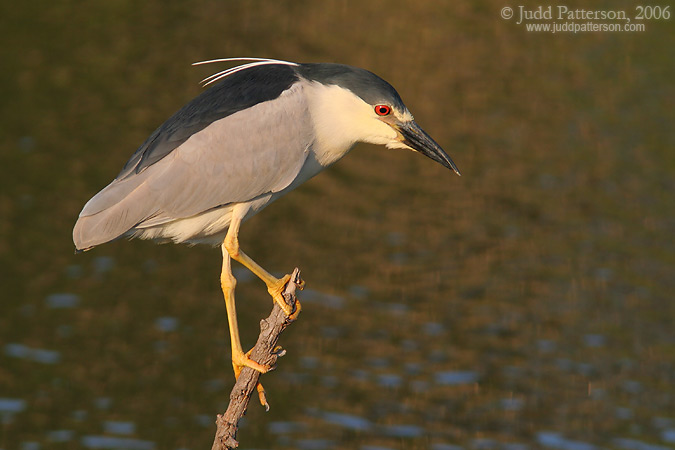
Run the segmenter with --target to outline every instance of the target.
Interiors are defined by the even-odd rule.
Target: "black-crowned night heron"
[[[74,244],[81,251],[123,237],[182,243],[221,245],[223,258],[221,284],[226,303],[231,340],[233,365],[237,376],[244,365],[265,373],[269,368],[249,359],[240,345],[235,308],[234,291],[236,281],[231,272],[231,258],[243,264],[265,283],[270,294],[289,316],[292,312],[280,294],[290,276],[276,279],[239,249],[238,234],[241,223],[281,196],[292,190],[341,158],[359,141],[417,151],[459,174],[455,164],[436,142],[419,127],[393,87],[385,81],[367,70],[338,64],[300,64],[276,60],[249,58],[231,58],[204,62],[229,61],[254,61],[218,73],[204,80],[206,84],[220,82],[189,102],[163,124],[139,147],[114,180],[85,204],[73,231]]]

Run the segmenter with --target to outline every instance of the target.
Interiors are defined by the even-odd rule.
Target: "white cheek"
[[[394,129],[375,114],[373,107],[349,91],[333,85],[327,86],[314,82],[305,86],[309,93],[308,98],[316,135],[316,147],[318,152],[331,154],[330,157],[318,155],[319,160],[333,160],[343,155],[355,142],[364,142],[391,147],[399,145],[397,141],[398,134]]]
[[[361,99],[348,91],[333,85],[327,86],[314,82],[307,85],[308,95],[308,100],[310,104],[310,109],[316,134],[316,140],[321,148],[333,151],[345,151],[355,143],[361,139],[365,121],[363,119],[369,108]]]

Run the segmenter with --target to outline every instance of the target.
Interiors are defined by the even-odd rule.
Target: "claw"
[[[256,387],[258,394],[259,400],[262,406],[265,408],[266,412],[268,412],[270,408],[270,406],[266,398],[265,391],[261,383],[258,382]]]
[[[295,321],[298,317],[301,311],[302,310],[300,301],[296,298],[295,305],[295,310],[292,314],[288,315],[288,320],[292,322],[293,321]]]

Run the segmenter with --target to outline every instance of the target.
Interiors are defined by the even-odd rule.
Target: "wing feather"
[[[165,157],[189,138],[215,121],[263,102],[275,99],[299,80],[294,67],[289,63],[280,64],[268,62],[261,66],[246,65],[235,68],[240,70],[226,77],[218,84],[198,96],[184,106],[149,136],[147,140],[140,146],[125,165],[117,178],[125,178],[141,172]]]
[[[84,249],[115,239],[135,229],[152,226],[194,216],[226,204],[250,201],[264,194],[281,191],[293,182],[304,164],[313,141],[313,132],[307,103],[301,84],[297,82],[274,100],[263,102],[215,121],[192,135],[172,151],[140,172],[117,179],[91,199],[85,206],[74,229],[74,238],[77,248]]]

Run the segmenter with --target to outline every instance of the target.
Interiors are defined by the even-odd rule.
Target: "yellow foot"
[[[293,316],[294,312],[290,305],[287,304],[282,294],[283,291],[290,280],[291,276],[287,274],[283,277],[281,279],[277,279],[270,284],[267,285],[269,294],[271,295],[273,299],[281,308],[288,317]],[[296,313],[298,309],[300,308],[296,308]]]
[[[241,353],[241,354],[233,357],[232,361],[235,377],[235,379],[238,379],[243,367],[250,367],[262,373],[269,372],[270,368],[262,365],[250,359],[251,349],[245,354]],[[259,381],[256,386],[260,403],[268,412],[270,407],[266,399],[265,390],[261,383]]]
[[[269,371],[270,367],[265,366],[250,359],[251,350],[245,354],[241,353],[233,353],[232,358],[232,363],[234,370],[235,378],[238,378],[240,374],[243,367],[249,367],[261,373],[265,373]]]

